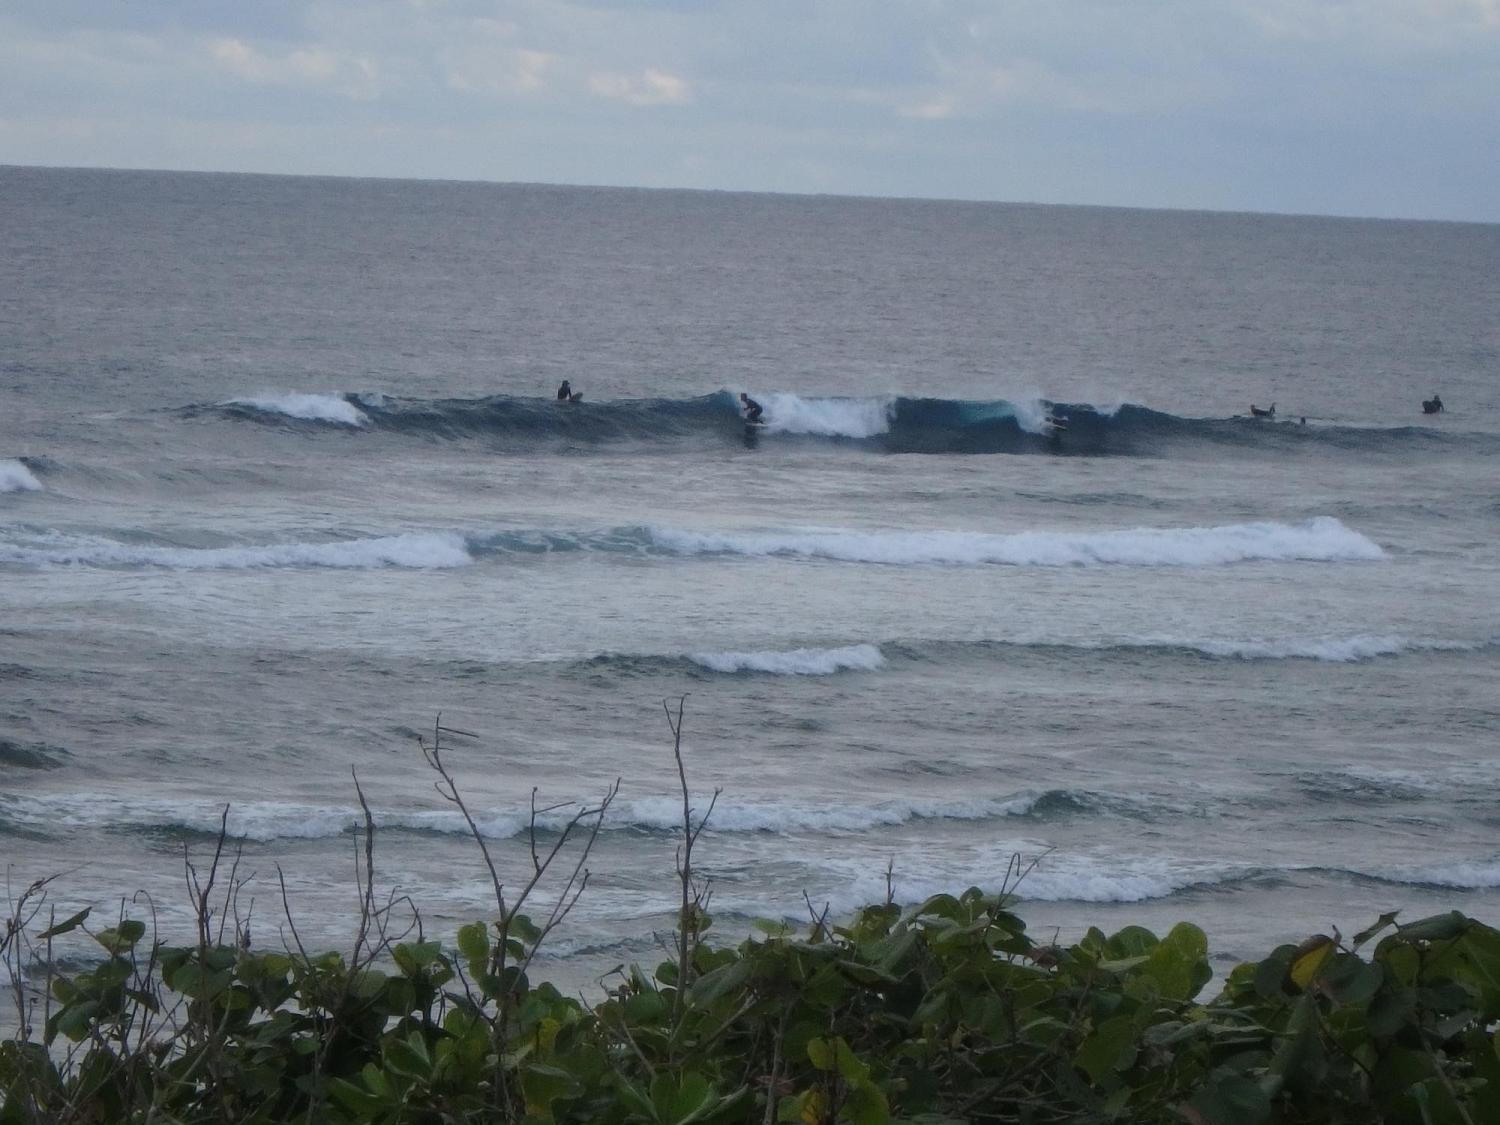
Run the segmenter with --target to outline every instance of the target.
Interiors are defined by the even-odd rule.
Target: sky
[[[1500,0],[407,0],[5,0],[0,6],[0,164],[209,170],[944,198],[1500,222]]]

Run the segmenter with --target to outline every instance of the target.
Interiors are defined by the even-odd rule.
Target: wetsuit
[[[742,397],[742,404],[745,414],[745,420],[750,423],[756,423],[760,421],[764,409],[756,401],[747,397]]]

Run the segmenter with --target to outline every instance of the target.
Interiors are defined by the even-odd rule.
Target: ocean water
[[[153,911],[166,938],[189,936],[184,859],[205,866],[224,810],[256,944],[287,941],[278,871],[304,942],[345,947],[354,933],[357,778],[378,822],[376,885],[418,903],[428,935],[490,912],[489,876],[458,812],[435,792],[417,738],[456,727],[447,759],[512,891],[530,875],[532,800],[540,847],[619,779],[580,897],[537,973],[579,986],[621,961],[654,964],[672,923],[681,803],[665,705],[685,697],[683,749],[696,811],[720,792],[696,854],[721,942],[742,940],[755,923],[881,900],[1016,883],[1033,934],[1072,940],[1087,926],[1203,924],[1220,968],[1318,930],[1454,908],[1500,923],[1500,494],[1500,227],[1299,217],[531,186],[0,168],[0,858],[11,892],[47,874],[58,910]],[[735,409],[742,390],[765,405],[766,427],[747,432]],[[1418,403],[1436,391],[1449,409],[1424,417]],[[584,400],[556,403],[564,377]]]

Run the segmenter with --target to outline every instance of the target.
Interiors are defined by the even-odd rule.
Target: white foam
[[[1023,431],[1035,434],[1048,435],[1052,432],[1047,420],[1053,415],[1051,411],[1040,398],[1014,401],[1011,405],[1016,423]]]
[[[878,647],[869,643],[835,648],[804,648],[782,651],[723,652],[689,654],[688,659],[713,671],[724,673],[757,672],[781,675],[829,675],[848,670],[875,670],[884,666],[885,661]]]
[[[1385,556],[1380,546],[1331,517],[1320,517],[1296,524],[1267,522],[1200,528],[1143,528],[1089,532],[1031,531],[1007,534],[935,530],[892,530],[860,531],[815,528],[757,532],[704,532],[656,528],[648,530],[656,547],[684,555],[723,553],[753,556],[789,556],[896,565],[931,564],[999,564],[1025,566],[1131,565],[1136,566],[1210,566],[1253,560],[1374,560]]]
[[[61,797],[0,796],[0,811],[10,822],[40,829],[93,828],[97,827],[193,831],[213,835],[219,831],[225,801],[199,798],[131,798],[109,793],[79,793]],[[257,841],[334,838],[363,825],[363,813],[356,807],[269,801],[231,802],[226,827],[230,837]],[[371,810],[377,829],[400,829],[467,835],[470,831],[461,814],[454,810],[378,809]],[[518,834],[529,824],[529,813],[500,811],[476,814],[476,821],[485,836],[502,840]],[[538,817],[539,828],[559,830],[572,815],[572,810],[556,811]]]
[[[0,493],[41,490],[42,486],[24,463],[15,459],[0,460]]]
[[[1462,861],[1444,865],[1419,868],[1397,873],[1396,877],[1399,881],[1465,889],[1492,889],[1500,886],[1500,861]]]
[[[462,536],[452,532],[425,532],[323,543],[295,543],[204,548],[164,547],[124,543],[100,537],[49,535],[26,544],[0,544],[0,562],[36,566],[76,565],[121,567],[150,566],[172,569],[236,569],[298,567],[362,569],[390,566],[408,568],[448,568],[466,565],[473,561]]]
[[[1166,898],[1197,884],[1212,883],[1235,877],[1243,869],[1221,864],[1177,864],[1146,857],[1105,862],[1086,855],[1048,854],[1017,883],[1013,874],[1007,877],[1012,852],[990,856],[933,859],[915,868],[904,868],[899,861],[892,872],[890,889],[898,905],[912,907],[937,894],[957,894],[970,885],[994,894],[1004,890],[1027,902],[1137,903]],[[886,900],[885,872],[875,865],[858,866],[830,857],[821,864],[836,882],[811,894],[815,909],[827,905],[834,916],[846,916],[867,905]],[[714,906],[751,915],[777,915],[806,919],[805,907],[799,902],[782,901],[768,902],[763,896],[721,881],[716,886]],[[1024,844],[1018,848],[1024,865],[1038,853],[1034,845]]]
[[[297,393],[287,393],[229,400],[228,404],[248,406],[267,413],[277,413],[303,420],[326,422],[360,428],[369,424],[369,417],[340,395]]]
[[[710,831],[741,833],[860,832],[877,827],[901,825],[916,819],[982,820],[999,817],[1024,815],[1034,807],[1038,797],[1029,793],[1003,799],[977,798],[966,800],[891,800],[865,806],[850,802],[774,802],[738,801],[716,807],[707,825]],[[665,830],[680,828],[682,821],[681,797],[654,797],[619,801],[611,811],[613,823]],[[694,818],[706,810],[699,807]]]
[[[1472,651],[1481,646],[1470,643],[1429,640],[1415,640],[1397,635],[1357,635],[1343,638],[1337,637],[1273,640],[1219,641],[1182,642],[1182,647],[1190,647],[1211,656],[1249,660],[1266,659],[1307,659],[1331,662],[1355,662],[1408,652],[1435,651]],[[1168,639],[1154,643],[1173,645]]]
[[[1194,884],[1218,882],[1223,873],[1210,870],[1175,870],[1168,864],[1157,861],[1140,861],[1131,868],[1113,871],[1091,863],[1055,864],[1047,856],[1038,867],[1027,875],[1016,892],[1025,899],[1053,902],[1120,903],[1142,902],[1168,897]]]
[[[791,394],[778,393],[761,397],[767,431],[810,435],[867,438],[888,432],[895,403],[894,398],[858,399],[806,399]]]
[[[708,830],[723,833],[853,833],[925,819],[980,820],[1026,814],[1039,799],[1032,793],[1005,798],[891,800],[872,804],[821,802],[736,802],[714,808]],[[145,798],[87,792],[60,796],[0,795],[0,814],[13,823],[45,830],[98,827],[194,831],[212,835],[218,831],[225,801],[191,797]],[[324,805],[279,801],[231,801],[227,829],[232,837],[260,841],[282,838],[317,839],[337,837],[364,824],[362,813],[355,805]],[[605,821],[606,829],[639,828],[668,831],[682,827],[682,807],[680,795],[616,800]],[[375,808],[371,811],[378,828],[466,835],[470,830],[459,812],[447,809]],[[523,833],[531,821],[529,811],[518,809],[475,810],[476,821],[485,836],[503,840]],[[569,822],[578,806],[570,803],[537,817],[540,829],[557,832]],[[695,818],[708,810],[704,805],[695,809]]]

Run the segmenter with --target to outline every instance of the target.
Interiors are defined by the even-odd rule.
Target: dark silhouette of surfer
[[[1250,412],[1251,416],[1259,418],[1270,418],[1274,417],[1276,412],[1275,403],[1273,402],[1268,409],[1263,409],[1256,406],[1252,403],[1250,406]]]
[[[1435,414],[1444,411],[1445,407],[1436,391],[1430,400],[1423,400],[1422,405],[1423,414]]]
[[[763,410],[762,406],[742,391],[739,396],[745,421],[750,424],[761,424]]]
[[[580,402],[583,396],[581,392],[576,392],[572,391],[568,380],[563,380],[557,391],[556,397],[559,402]]]

